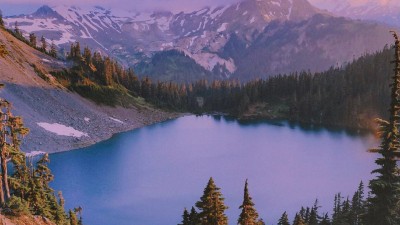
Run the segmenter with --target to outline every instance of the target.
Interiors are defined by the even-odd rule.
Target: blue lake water
[[[376,155],[366,152],[367,149],[377,145],[377,140],[370,135],[354,135],[344,131],[321,129],[308,129],[282,122],[282,124],[263,121],[248,123],[242,123],[222,117],[202,116],[188,116],[120,134],[108,140],[89,147],[64,153],[52,154],[50,167],[55,175],[55,180],[52,184],[53,189],[62,191],[66,200],[66,209],[82,205],[84,223],[91,225],[174,225],[180,222],[184,207],[191,208],[199,199],[210,176],[212,176],[226,198],[225,203],[230,207],[226,212],[229,218],[229,224],[237,224],[245,179],[249,178],[249,190],[260,216],[269,224],[275,224],[283,212],[287,211],[292,222],[295,213],[302,206],[311,206],[317,197],[322,207],[320,211],[330,212],[333,207],[333,199],[336,192],[341,192],[343,196],[352,195],[362,179],[366,183],[373,176],[369,173],[376,167],[374,163]]]

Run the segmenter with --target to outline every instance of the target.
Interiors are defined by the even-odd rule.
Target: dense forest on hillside
[[[71,69],[53,73],[60,83],[74,91],[101,104],[127,106],[134,97],[139,97],[161,108],[182,112],[203,113],[226,113],[241,118],[278,118],[311,124],[337,126],[351,128],[363,128],[370,129],[374,127],[373,119],[377,117],[387,118],[387,113],[384,106],[388,104],[389,94],[387,88],[389,84],[391,70],[389,64],[392,58],[392,50],[387,46],[381,51],[371,54],[367,54],[342,67],[337,68],[333,67],[327,71],[319,73],[299,72],[283,75],[278,75],[265,80],[260,79],[247,82],[243,84],[237,80],[215,80],[210,82],[204,79],[191,83],[182,83],[154,81],[147,77],[139,78],[132,69],[125,69],[117,62],[96,52],[92,54],[86,46],[82,54],[79,43],[74,43],[71,47],[68,59],[74,61],[74,65]]]

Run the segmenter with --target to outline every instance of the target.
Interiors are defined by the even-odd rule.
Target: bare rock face
[[[304,70],[320,71],[341,63],[347,62],[367,52],[372,52],[382,49],[386,43],[390,43],[390,35],[387,35],[388,27],[380,25],[346,19],[339,19],[313,6],[306,0],[245,0],[235,4],[217,7],[207,7],[191,12],[183,12],[175,14],[165,11],[149,13],[135,12],[115,12],[100,7],[86,8],[63,6],[50,7],[44,6],[33,14],[6,18],[7,26],[12,27],[17,20],[20,25],[20,29],[25,31],[25,35],[34,31],[38,36],[45,35],[60,47],[62,53],[67,54],[71,42],[80,41],[82,46],[88,45],[93,49],[112,56],[127,66],[135,67],[140,75],[149,75],[157,79],[168,81],[173,76],[172,72],[159,73],[162,67],[171,62],[183,70],[173,73],[182,74],[193,73],[186,77],[178,76],[177,81],[192,81],[204,77],[206,73],[211,79],[236,77],[245,80],[254,77],[265,77],[282,73]],[[177,49],[184,57],[175,55],[167,58],[158,64],[154,63],[157,53]],[[185,68],[197,68],[200,65],[202,69],[189,70]],[[185,56],[192,58],[191,62],[186,61]]]

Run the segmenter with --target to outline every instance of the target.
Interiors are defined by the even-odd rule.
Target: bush
[[[28,206],[26,202],[20,198],[15,196],[12,196],[6,203],[3,209],[3,213],[6,215],[15,216],[29,215],[30,213]]]

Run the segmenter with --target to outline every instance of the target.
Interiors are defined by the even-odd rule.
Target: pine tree
[[[199,199],[201,200],[196,203],[196,207],[200,210],[199,214],[199,218],[201,225],[228,225],[228,219],[224,212],[228,207],[224,205],[224,199],[219,189],[215,184],[211,176],[203,194],[203,196]]]
[[[290,225],[287,213],[286,214],[286,210],[282,215],[278,222],[278,225]]]
[[[78,225],[78,220],[76,214],[71,210],[69,210],[69,219],[70,225]]]
[[[54,41],[52,41],[49,54],[51,56],[54,58],[58,57],[57,56],[57,49],[55,43],[54,45]]]
[[[381,119],[377,120],[380,127],[381,143],[379,148],[374,150],[382,156],[374,162],[381,167],[371,172],[377,174],[376,178],[370,181],[369,185],[372,196],[368,199],[369,203],[367,223],[373,225],[396,225],[400,224],[399,214],[400,186],[400,181],[398,173],[399,169],[395,161],[400,157],[399,147],[400,149],[400,144],[399,140],[400,136],[398,128],[399,126],[400,112],[400,42],[396,33],[392,32],[395,39],[395,61],[394,59],[395,66],[393,80],[391,87],[391,94],[390,115],[389,122]]]
[[[46,52],[47,50],[47,45],[46,40],[43,35],[41,38],[41,48],[40,49],[42,52]]]
[[[198,214],[194,207],[192,207],[191,210],[189,217],[190,225],[199,225],[200,223]]]
[[[318,199],[316,199],[314,204],[312,208],[311,209],[308,221],[305,221],[309,224],[307,225],[317,225],[319,224],[319,220],[320,218],[318,214],[318,207],[319,209],[318,203]]]
[[[326,213],[319,224],[320,225],[331,225],[330,219],[329,218],[328,213]]]
[[[191,225],[190,220],[190,215],[186,208],[185,207],[182,217],[182,223],[180,224],[177,225]]]
[[[241,225],[256,225],[258,222],[258,214],[254,206],[254,204],[250,195],[249,196],[248,187],[248,181],[246,180],[245,184],[243,202],[239,209],[242,209],[242,211],[238,220],[238,224]]]
[[[293,224],[294,225],[306,225],[306,224],[303,219],[299,214],[296,214]]]
[[[29,43],[32,47],[36,48],[37,46],[37,39],[35,34],[34,33],[30,33],[29,36]]]
[[[363,216],[365,216],[365,211],[364,190],[364,186],[362,180],[359,185],[358,189],[355,193],[352,198],[352,201],[350,213],[350,224],[355,225],[359,225],[363,224],[362,221]]]
[[[4,23],[2,11],[0,9],[0,28],[4,28]]]

